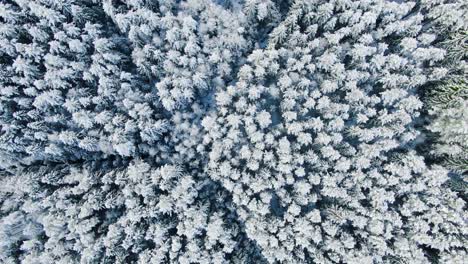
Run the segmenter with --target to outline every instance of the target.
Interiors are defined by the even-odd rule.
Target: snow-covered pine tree
[[[95,162],[78,165],[35,166],[17,173],[15,178],[8,175],[1,175],[1,183],[0,194],[2,199],[0,229],[1,246],[0,259],[3,263],[78,263],[108,262],[117,263],[227,263],[261,263],[262,259],[252,241],[247,238],[232,206],[228,192],[203,175],[187,175],[182,166],[177,164],[168,164],[160,166],[139,160],[129,163],[118,159],[113,161]]]
[[[217,93],[217,109],[202,122],[208,133],[204,142],[211,145],[209,174],[231,192],[240,217],[245,222],[247,235],[258,243],[269,262],[302,263],[383,263],[400,262],[425,263],[436,260],[447,263],[462,263],[466,253],[465,202],[443,185],[449,179],[444,168],[426,166],[422,157],[413,151],[421,131],[415,128],[422,105],[416,89],[431,81],[440,80],[448,71],[438,66],[446,51],[434,46],[437,36],[426,24],[434,20],[430,11],[445,7],[443,3],[428,3],[389,1],[319,1],[295,1],[284,21],[273,30],[267,50],[255,50],[248,58],[248,63],[241,68],[235,85]]]
[[[421,146],[430,144],[423,128],[426,115],[420,93],[456,74],[463,80],[464,60],[453,69],[446,63],[464,52],[457,46],[446,45],[448,32],[465,32],[467,19],[466,4],[458,0],[231,0],[2,0],[0,10],[0,263],[375,263],[464,263],[467,251],[466,198],[448,187],[448,171],[433,159],[425,159]],[[458,104],[437,112],[428,128],[441,134],[432,156],[451,146],[451,152],[463,145],[464,109]]]

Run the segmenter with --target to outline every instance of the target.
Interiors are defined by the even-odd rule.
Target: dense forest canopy
[[[462,0],[184,0],[0,0],[0,263],[184,263],[457,263],[464,264],[467,258],[468,87],[466,59],[468,55],[468,5]]]

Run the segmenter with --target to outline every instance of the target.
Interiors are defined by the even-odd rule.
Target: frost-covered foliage
[[[457,189],[448,188],[449,172],[437,158],[466,156],[467,113],[465,72],[467,11],[465,1],[451,0],[390,1],[386,0],[85,0],[3,0],[0,5],[0,263],[376,263],[463,263],[467,257],[468,234],[466,202]],[[420,93],[441,82],[440,91],[425,108]],[[420,143],[434,145],[427,160]],[[463,62],[452,68],[447,62],[455,60]],[[424,135],[425,120],[432,135]],[[437,102],[450,98],[450,107]],[[456,74],[457,81],[446,82]]]
[[[254,253],[255,246],[246,237],[232,205],[228,192],[202,175],[188,175],[180,165],[172,164],[157,166],[140,160],[136,160],[123,169],[120,161],[94,163],[83,166],[70,166],[40,167],[21,172],[15,177],[3,177],[1,184],[9,187],[1,189],[0,196],[4,201],[2,205],[2,219],[0,223],[0,260],[4,263],[15,263],[15,259],[21,259],[23,263],[187,263],[224,263],[228,260],[237,263],[250,263],[262,260]]]
[[[216,94],[217,108],[213,115],[205,118],[203,124],[208,133],[204,144],[211,144],[209,167],[211,177],[233,193],[233,200],[246,227],[247,234],[257,242],[268,261],[295,263],[310,259],[318,263],[365,263],[398,261],[416,263],[427,263],[424,249],[435,250],[446,261],[461,262],[465,253],[466,235],[464,201],[441,185],[447,180],[447,172],[438,167],[430,168],[425,165],[422,158],[412,150],[418,139],[419,133],[415,128],[422,104],[416,93],[416,88],[430,81],[440,80],[447,72],[436,63],[444,58],[445,51],[433,46],[436,36],[424,31],[423,23],[427,23],[425,8],[415,9],[415,3],[400,4],[384,1],[296,1],[286,18],[271,34],[270,49],[253,51],[246,65],[240,68],[236,84]]]
[[[435,134],[434,146],[430,153],[438,159],[442,159],[451,168],[461,173],[468,172],[468,86],[466,77],[468,73],[468,66],[467,62],[468,54],[468,28],[463,31],[458,31],[452,34],[444,41],[440,45],[447,49],[446,64],[450,71],[450,73],[444,81],[431,86],[426,99],[429,113],[432,119],[428,126],[429,131]]]
[[[468,171],[468,85],[462,80],[458,82],[452,81],[439,86],[434,90],[432,95],[428,99],[430,107],[429,113],[435,116],[428,127],[431,132],[436,133],[435,149],[430,152],[440,158],[443,158],[448,165],[453,169],[458,170],[462,173]]]
[[[104,14],[98,7],[84,1],[90,7],[56,1],[17,1],[17,3],[1,4],[0,9],[4,21],[1,26],[1,89],[0,100],[2,107],[0,111],[2,128],[0,150],[10,157],[28,162],[40,160],[68,160],[85,159],[95,156],[99,157],[114,154],[129,156],[140,152],[147,153],[158,140],[160,135],[168,130],[168,122],[159,109],[163,108],[149,85],[149,80],[142,76],[134,74],[136,70],[131,61],[129,41],[121,36],[115,35],[116,28],[102,23],[108,21],[101,21]]]
[[[112,1],[105,1],[104,7],[118,26],[121,32],[125,32],[133,45],[132,58],[139,72],[149,77],[153,77],[158,94],[163,105],[167,110],[171,111],[187,102],[204,95],[204,91],[213,86],[223,86],[233,74],[233,65],[246,50],[249,44],[244,37],[246,19],[240,11],[230,12],[217,5],[208,1],[190,1],[186,3],[182,3],[177,12],[166,12],[171,8],[169,4],[165,5],[154,11],[151,5],[147,5],[142,1],[131,1],[127,4],[114,6]]]
[[[429,142],[425,149],[429,151],[431,159],[443,164],[454,171],[454,173],[449,182],[449,186],[453,189],[465,195],[465,201],[468,194],[468,179],[466,175],[468,171],[468,78],[468,66],[467,62],[468,54],[468,27],[466,24],[459,27],[449,27],[445,30],[447,33],[438,45],[447,50],[443,65],[449,69],[449,73],[444,80],[429,86],[426,90],[425,98],[428,115],[428,124],[427,126]],[[446,24],[438,25],[443,28]],[[465,13],[465,19],[468,14]]]

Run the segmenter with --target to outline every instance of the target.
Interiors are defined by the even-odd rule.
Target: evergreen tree
[[[2,0],[0,10],[0,263],[326,263],[465,263],[467,258],[466,167],[467,120],[466,103],[466,54],[467,4],[460,0],[187,0]]]

